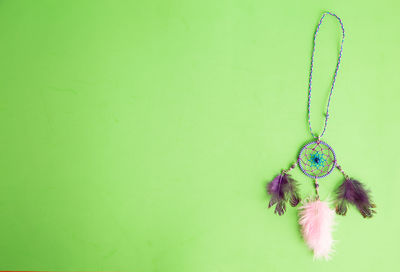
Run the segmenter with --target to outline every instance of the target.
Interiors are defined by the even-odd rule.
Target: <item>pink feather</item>
[[[303,203],[303,205],[299,208],[300,212],[300,217],[299,222],[301,226],[301,230],[305,241],[309,248],[313,250],[315,259],[329,259],[332,252],[332,243],[333,245],[332,231],[334,223],[334,217],[335,213],[334,210],[330,209],[328,203],[323,201],[317,200],[310,200]]]

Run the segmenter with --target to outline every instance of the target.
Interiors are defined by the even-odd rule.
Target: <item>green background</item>
[[[399,150],[396,142],[400,131],[399,48],[400,44],[398,10],[400,6],[396,1],[267,1],[263,0],[235,1],[178,1],[170,0],[148,1],[98,0],[54,1],[2,0],[0,4],[0,193],[0,270],[19,270],[188,271],[192,272],[235,271],[394,271],[399,268],[399,232],[398,193],[400,189]],[[307,86],[313,32],[322,13],[329,10],[342,17],[347,33],[342,62],[331,106],[331,115],[325,140],[332,145],[344,170],[362,181],[372,190],[378,213],[372,220],[366,220],[352,207],[346,217],[338,217],[334,237],[337,241],[335,257],[329,262],[314,261],[299,234],[296,209],[290,207],[283,217],[276,216],[267,206],[269,198],[265,191],[266,183],[295,160],[300,147],[310,139],[306,120]],[[312,112],[313,129],[320,131],[340,39],[340,31],[336,21],[330,16],[321,29],[316,57]],[[338,171],[321,181],[320,191],[323,198],[331,196],[342,179]],[[299,180],[302,198],[314,194],[312,182],[297,169],[292,174]]]

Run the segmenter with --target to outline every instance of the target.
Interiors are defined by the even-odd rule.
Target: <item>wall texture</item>
[[[399,77],[400,44],[398,11],[400,4],[396,1],[270,1],[160,0],[156,1],[86,0],[55,1],[0,0],[0,220],[0,270],[159,271],[168,272],[257,271],[393,271],[399,268],[399,234],[400,222],[396,205],[400,187],[399,148],[396,141],[400,132]],[[280,218],[267,208],[269,198],[265,191],[266,182],[294,161],[301,146],[310,139],[306,119],[307,85],[313,32],[320,15],[329,9],[342,17],[347,33],[342,62],[332,103],[331,116],[325,140],[333,146],[344,169],[361,180],[372,190],[378,213],[374,219],[366,220],[352,207],[346,217],[339,217],[334,236],[338,241],[333,261],[316,263],[300,237],[296,209],[291,208]],[[329,17],[321,30],[315,68],[312,121],[316,130],[320,130],[341,34],[335,21]],[[332,196],[342,177],[336,172],[320,182],[322,198]],[[313,194],[312,181],[295,169],[294,176],[299,180],[302,198]]]

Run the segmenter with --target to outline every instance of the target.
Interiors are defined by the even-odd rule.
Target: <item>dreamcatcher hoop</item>
[[[335,153],[331,147],[326,143],[322,141],[315,141],[307,144],[302,148],[299,154],[298,160],[298,164],[303,173],[311,178],[316,179],[322,178],[327,176],[332,172],[336,165],[336,157]]]

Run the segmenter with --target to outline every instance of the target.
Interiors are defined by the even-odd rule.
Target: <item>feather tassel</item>
[[[372,203],[370,196],[370,191],[366,189],[363,184],[356,180],[348,178],[346,178],[344,182],[341,184],[337,190],[336,213],[340,215],[345,215],[347,211],[347,207],[349,203],[355,205],[361,214],[364,218],[368,218],[372,217],[375,212],[374,207],[375,209],[375,204]]]
[[[271,196],[271,198],[268,207],[269,208],[276,204],[274,213],[279,215],[283,215],[286,210],[286,203],[288,199],[290,204],[293,207],[297,206],[300,201],[297,191],[297,186],[296,182],[290,175],[286,173],[282,173],[273,179],[267,186],[267,191]]]
[[[309,248],[313,250],[315,259],[319,259],[323,258],[327,260],[329,259],[332,252],[333,239],[332,236],[332,231],[334,223],[334,216],[335,212],[331,209],[329,207],[328,203],[318,199],[316,200],[309,200],[305,202],[299,209],[300,217],[299,222],[301,226],[301,231],[304,239]]]

